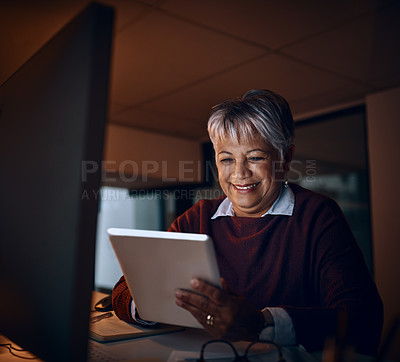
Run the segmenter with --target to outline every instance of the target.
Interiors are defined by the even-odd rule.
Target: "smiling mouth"
[[[235,188],[237,188],[239,190],[247,190],[251,189],[255,187],[259,184],[260,184],[261,181],[258,182],[250,185],[243,186],[235,185],[234,184]]]

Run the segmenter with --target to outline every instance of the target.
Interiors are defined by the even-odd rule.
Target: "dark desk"
[[[132,361],[167,361],[171,362],[180,361],[182,357],[191,357],[198,358],[201,347],[203,343],[211,339],[210,335],[203,330],[193,329],[185,329],[187,330],[167,334],[109,343],[99,343],[94,341],[90,341],[90,348],[95,348],[116,359],[120,359]],[[298,347],[285,347],[283,350],[285,361],[318,361],[320,359],[307,353],[302,349]],[[273,346],[260,345],[256,352],[266,352],[260,360],[265,361],[278,361],[278,353]],[[239,354],[243,354],[249,342],[239,342],[234,344]],[[222,352],[228,350],[225,348],[214,348],[211,352],[218,353],[220,357]]]
[[[108,355],[111,358],[136,361],[176,361],[182,356],[198,358],[202,345],[206,342],[213,338],[204,330],[200,329],[187,328],[181,331],[147,337],[142,337],[115,342],[100,343],[89,339],[89,346],[92,350],[96,350]],[[314,361],[319,360],[307,353],[301,347],[286,347],[283,349],[285,361]],[[251,349],[255,352],[264,352],[264,361],[277,361],[279,356],[275,347],[270,345],[260,344]],[[238,342],[233,344],[239,353],[243,355],[249,342]],[[222,346],[212,346],[210,350],[220,355],[228,350],[223,344]],[[94,291],[92,305],[105,295]],[[111,323],[111,319],[106,319],[98,323]],[[125,324],[124,322],[114,320],[113,322],[119,322]]]
[[[93,352],[101,353],[109,357],[108,361],[116,361],[120,360],[129,361],[144,361],[151,362],[162,361],[175,362],[181,360],[182,356],[198,358],[202,344],[212,338],[206,331],[199,329],[192,329],[188,328],[184,330],[166,334],[156,335],[149,337],[142,337],[115,342],[102,343],[89,339],[89,349]],[[300,347],[282,347],[285,360],[289,362],[294,361],[306,362],[311,361],[321,361],[321,354],[310,354]],[[274,346],[259,345],[255,352],[264,352],[260,361],[278,361],[278,353]],[[0,360],[6,362],[21,361],[21,359],[13,356],[4,348],[0,348]],[[248,342],[238,342],[234,344],[239,354],[243,355]],[[354,356],[356,362],[371,362],[375,359],[365,356]],[[93,298],[94,302],[100,299],[103,295],[94,291]],[[5,337],[0,335],[0,343],[10,342]],[[221,353],[221,349],[213,349],[213,353]],[[329,361],[329,356],[324,356],[324,361]],[[20,355],[27,356],[26,351]],[[98,360],[92,359],[91,361],[99,362]],[[38,358],[33,361],[40,361]],[[224,347],[223,351],[227,351]]]

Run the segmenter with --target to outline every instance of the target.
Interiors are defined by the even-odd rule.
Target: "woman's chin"
[[[249,216],[253,214],[258,214],[260,209],[260,208],[254,200],[241,200],[235,199],[237,200],[232,201],[233,207],[237,216],[245,216],[242,214],[248,214]]]

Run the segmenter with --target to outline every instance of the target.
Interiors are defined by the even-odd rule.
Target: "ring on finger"
[[[208,314],[206,318],[206,324],[212,327],[214,324],[215,317],[213,315],[209,314]]]

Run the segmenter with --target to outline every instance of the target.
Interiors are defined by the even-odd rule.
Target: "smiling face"
[[[282,164],[279,153],[273,146],[260,138],[255,139],[249,142],[234,142],[229,138],[214,144],[218,172],[219,182],[223,191],[232,203],[236,216],[253,217],[259,217],[268,211],[279,194],[285,172],[283,168],[286,164]]]

